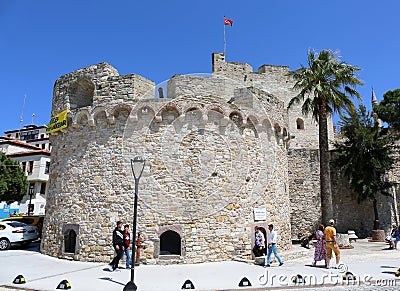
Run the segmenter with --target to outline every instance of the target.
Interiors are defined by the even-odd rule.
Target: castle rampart
[[[108,262],[114,253],[111,243],[111,233],[118,219],[129,223],[133,215],[134,184],[130,167],[130,159],[138,155],[145,157],[147,162],[139,187],[138,229],[142,234],[146,248],[141,257],[149,263],[190,263],[237,259],[244,260],[251,259],[255,224],[265,227],[272,222],[280,233],[279,244],[280,249],[290,249],[292,239],[296,240],[309,235],[320,221],[318,126],[310,117],[302,115],[300,105],[287,109],[288,101],[296,95],[287,66],[262,65],[255,73],[249,64],[226,62],[223,54],[216,52],[213,56],[213,71],[211,75],[176,75],[166,82],[158,85],[143,77],[133,74],[120,76],[115,68],[106,63],[98,64],[61,76],[54,85],[52,115],[68,109],[68,127],[49,136],[53,146],[44,234],[40,250],[52,256],[79,260]],[[355,205],[344,188],[334,185],[334,204],[338,228],[342,231],[352,223],[343,224],[344,218],[356,222],[354,229],[363,233],[366,228],[360,227],[368,217],[360,216],[356,220],[349,209]],[[255,216],[255,210],[265,211],[265,217]],[[382,207],[391,213],[382,199]],[[333,126],[328,135],[333,138]]]

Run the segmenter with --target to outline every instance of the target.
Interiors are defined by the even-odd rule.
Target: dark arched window
[[[299,117],[296,121],[297,129],[302,129],[303,131],[304,127],[304,121],[300,118]]]
[[[160,255],[181,255],[181,240],[180,236],[177,232],[170,230],[169,230],[160,235]]]
[[[76,241],[77,235],[75,231],[71,229],[67,231],[67,232],[64,236],[64,251],[67,253],[75,253],[76,245]]]

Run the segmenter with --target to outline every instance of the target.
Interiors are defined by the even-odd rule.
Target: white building
[[[0,137],[0,151],[4,153],[10,158],[19,162],[28,179],[28,188],[27,193],[20,202],[19,213],[28,213],[28,206],[31,202],[31,214],[44,214],[47,192],[47,183],[49,178],[50,156],[51,147],[45,126],[29,125],[20,130],[5,131],[6,136]]]
[[[34,145],[42,149],[46,149],[50,151],[51,151],[51,145],[49,142],[49,137],[46,133],[46,126],[27,125],[22,129],[6,131],[5,134],[8,137],[18,140],[23,141],[29,144]]]

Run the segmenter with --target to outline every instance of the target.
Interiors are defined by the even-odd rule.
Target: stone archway
[[[180,235],[176,232],[172,230],[169,230],[160,235],[160,255],[181,255],[181,239]]]
[[[159,258],[163,260],[174,258],[174,259],[181,258],[185,257],[186,253],[185,252],[185,244],[183,236],[183,227],[180,225],[163,225],[159,227],[157,232],[158,236],[158,240],[156,240],[155,244],[154,257]]]
[[[65,224],[62,229],[63,237],[62,251],[63,255],[68,256],[73,256],[79,253],[79,225],[75,224]]]
[[[69,229],[65,235],[64,233],[64,252],[67,253],[75,253],[76,243],[76,239],[77,235],[75,231],[73,229]]]

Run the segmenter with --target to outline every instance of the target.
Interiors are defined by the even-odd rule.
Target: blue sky
[[[358,88],[366,105],[370,107],[371,89],[372,85],[379,101],[386,91],[400,88],[399,69],[400,44],[399,23],[400,0],[375,1],[369,0],[336,1],[306,0],[256,1],[212,1],[208,0],[196,1],[123,1],[80,0],[56,1],[0,0],[0,103],[0,135],[6,130],[18,129],[25,95],[24,118],[23,125],[32,123],[32,113],[35,113],[34,123],[41,126],[49,121],[53,86],[56,79],[65,74],[80,68],[105,61],[115,67],[121,75],[135,73],[159,83],[176,74],[197,73],[209,73],[211,69],[211,52],[223,51],[223,16],[233,20],[233,27],[227,27],[227,61],[248,62],[255,70],[262,64],[286,65],[295,70],[306,63],[308,49],[330,49],[339,51],[343,61],[362,68],[359,76],[366,85]]]

